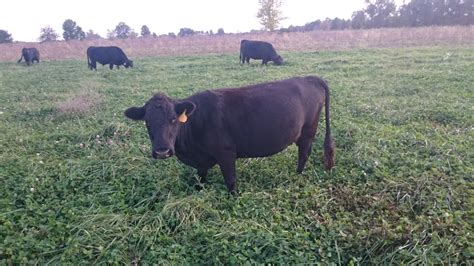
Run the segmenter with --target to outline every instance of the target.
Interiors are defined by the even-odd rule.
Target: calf
[[[161,94],[155,94],[143,107],[131,107],[125,111],[125,116],[135,120],[144,120],[152,144],[151,157],[163,159],[176,155],[181,162],[197,169],[198,175],[204,180],[210,168],[218,164],[224,177],[227,188],[232,193],[236,192],[236,181],[235,162],[237,158],[265,157],[280,152],[293,143],[298,146],[298,159],[297,172],[301,173],[309,156],[323,106],[325,107],[326,134],[324,144],[324,157],[325,167],[328,171],[334,166],[335,146],[331,136],[329,106],[329,89],[325,81],[315,76],[297,77],[238,88],[228,88],[202,91],[184,99],[176,100]]]
[[[24,48],[23,47],[21,56],[17,63],[20,63],[24,58],[24,60],[29,67],[34,61],[37,61],[39,64],[40,55],[38,50],[36,49],[38,48]]]
[[[118,69],[121,64],[126,68],[133,67],[133,61],[128,59],[124,52],[123,52],[121,48],[115,46],[101,47],[92,46],[87,49],[87,56],[88,66],[92,71],[93,69],[97,70],[96,65],[97,61],[98,62],[103,65],[108,64],[110,69],[113,69],[113,66],[116,65]]]
[[[249,64],[250,58],[255,59],[262,59],[262,64],[268,65],[267,64],[268,61],[273,61],[277,65],[281,65],[283,61],[282,56],[278,55],[273,47],[271,43],[261,41],[241,40],[240,53],[239,59],[243,65],[245,61]]]

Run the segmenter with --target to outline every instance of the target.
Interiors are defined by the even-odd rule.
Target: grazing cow
[[[325,167],[328,171],[334,166],[335,146],[331,136],[329,106],[329,89],[325,81],[315,76],[293,78],[238,88],[228,88],[202,91],[184,99],[176,100],[161,94],[155,94],[144,106],[128,108],[124,113],[126,117],[136,120],[144,120],[152,145],[151,157],[163,159],[176,155],[181,162],[197,169],[198,174],[204,182],[208,170],[216,164],[220,166],[228,190],[232,193],[236,193],[236,183],[235,162],[237,158],[265,157],[280,152],[293,143],[299,146],[297,172],[301,173],[310,154],[321,111],[325,105],[326,132],[324,144],[324,157]]]
[[[21,56],[17,63],[20,63],[24,58],[24,60],[29,67],[34,61],[37,61],[39,64],[40,57],[39,50],[38,52],[37,48],[24,48],[23,47]]]
[[[121,48],[115,46],[103,47],[98,47],[92,46],[87,49],[87,54],[88,66],[92,71],[93,69],[97,70],[96,65],[97,61],[98,62],[103,65],[109,64],[109,68],[112,69],[114,65],[116,65],[118,69],[120,65],[124,65],[126,69],[127,67],[133,67],[133,61],[128,59],[124,52],[123,52]]]
[[[271,43],[261,41],[241,40],[240,53],[239,59],[243,65],[246,61],[248,65],[250,58],[255,59],[262,59],[262,64],[268,65],[267,64],[268,61],[273,61],[277,65],[281,65],[284,59],[279,55],[278,55],[273,47]]]

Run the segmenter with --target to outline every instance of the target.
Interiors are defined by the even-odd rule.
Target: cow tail
[[[23,53],[20,58],[17,62],[18,63],[20,63],[21,62],[23,58]]]
[[[87,58],[88,68],[91,69],[92,69],[91,62],[89,55],[90,54],[87,54]]]
[[[324,143],[324,162],[325,168],[326,170],[330,170],[334,167],[335,163],[335,143],[331,135],[330,124],[330,97],[329,88],[326,82],[322,80],[320,82],[322,86],[325,90],[325,111],[326,129],[326,133]]]

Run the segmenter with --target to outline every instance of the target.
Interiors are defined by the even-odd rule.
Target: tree
[[[219,28],[217,32],[217,35],[224,35],[225,33],[223,28]]]
[[[124,22],[120,22],[115,28],[113,31],[109,31],[107,35],[107,37],[111,39],[114,38],[125,39],[131,37],[135,37],[136,35],[132,28],[125,23]]]
[[[333,21],[329,18],[326,18],[325,20],[321,22],[320,26],[320,30],[330,30],[331,25],[331,21]]]
[[[339,30],[343,29],[343,26],[344,20],[342,20],[337,17],[332,20],[331,19],[330,26],[330,30]]]
[[[98,34],[94,32],[92,31],[94,30],[89,30],[86,34],[86,39],[101,39],[101,36]]]
[[[148,37],[152,34],[151,33],[149,29],[148,26],[144,25],[141,28],[141,36],[144,37]]]
[[[367,14],[368,20],[368,26],[372,28],[388,27],[393,24],[393,19],[396,14],[396,6],[393,0],[365,0],[368,5],[364,12]]]
[[[11,34],[8,33],[8,32],[4,30],[0,30],[0,43],[12,43],[13,41],[12,36],[11,38]]]
[[[76,34],[78,40],[82,40],[86,38],[86,34],[85,33],[80,26],[77,26],[76,31],[77,29],[77,34],[76,32],[77,36]]]
[[[49,26],[47,26],[40,29],[40,36],[38,39],[41,43],[46,42],[52,41],[56,41],[59,37],[59,35],[55,32],[53,28]]]
[[[471,1],[464,1],[462,2],[464,3],[460,4],[459,13],[460,18],[459,19],[459,23],[462,25],[473,25],[474,23],[474,1],[470,0]]]
[[[195,34],[195,31],[189,28],[181,28],[178,34],[179,37],[182,37],[191,36]]]
[[[359,10],[359,11],[354,12],[352,16],[352,20],[351,25],[353,29],[360,29],[365,28],[366,24],[366,15],[364,11],[363,10]]]
[[[258,10],[257,17],[260,23],[264,28],[266,30],[273,31],[277,28],[280,23],[284,18],[281,11],[282,0],[259,0],[260,9]]]
[[[63,39],[67,41],[71,39],[75,39],[76,31],[76,22],[70,19],[66,19],[68,20],[65,20],[62,27],[64,31],[63,34]]]
[[[86,35],[82,29],[82,28],[77,25],[76,22],[70,19],[68,19],[64,21],[63,26],[63,31],[64,29],[63,36],[64,40],[68,41],[69,40],[82,40],[86,38]]]

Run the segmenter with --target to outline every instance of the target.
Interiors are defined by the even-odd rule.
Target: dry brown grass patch
[[[76,41],[63,41],[43,43],[20,43],[0,44],[0,61],[15,62],[20,56],[22,47],[36,47],[40,52],[42,60],[55,60],[78,59],[86,60],[86,50],[88,46],[104,46],[115,45],[121,47],[130,59],[134,59],[153,56],[175,56],[205,54],[239,54],[240,40],[245,39],[261,40],[271,42],[277,51],[305,51],[338,50],[364,48],[397,47],[436,45],[474,45],[474,26],[446,26],[440,27],[434,26],[432,27],[406,28],[391,28],[356,30],[326,31],[297,32],[289,33],[233,34],[206,36],[199,35],[179,38],[173,38],[166,36],[154,38],[117,39],[113,40],[104,39]]]
[[[58,111],[62,114],[69,113],[83,113],[87,112],[96,107],[102,102],[102,98],[101,94],[91,90],[83,90],[77,94],[72,96],[64,101],[58,103],[57,106]]]

